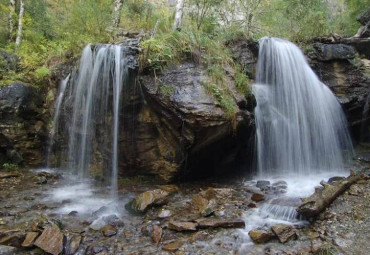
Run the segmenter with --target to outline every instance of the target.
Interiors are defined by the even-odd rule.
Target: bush
[[[14,171],[19,170],[19,166],[16,164],[10,163],[6,163],[2,165],[2,168],[6,171]]]

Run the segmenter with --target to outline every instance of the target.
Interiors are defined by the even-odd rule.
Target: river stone
[[[45,251],[51,254],[56,255],[60,254],[63,250],[63,241],[64,237],[59,228],[55,226],[49,226],[44,229],[44,230],[41,235],[37,239],[34,244],[35,245]]]
[[[254,193],[253,195],[252,193],[251,200],[252,200],[256,202],[259,202],[265,200],[265,195],[261,193]]]
[[[117,230],[116,227],[115,227],[111,225],[108,225],[104,226],[101,230],[101,231],[105,237],[109,237],[113,236],[117,234]]]
[[[17,248],[10,246],[0,245],[0,254],[3,255],[12,255],[17,254],[15,253],[19,250]]]
[[[176,242],[172,242],[163,246],[162,249],[169,252],[175,252],[179,249],[180,249],[183,244],[183,242],[181,241],[174,241]]]
[[[114,214],[111,215],[102,217],[102,219],[106,224],[111,225],[117,227],[123,227],[125,225],[123,221],[117,216]]]
[[[198,225],[199,228],[243,228],[245,227],[245,223],[243,220],[239,219],[228,219],[210,218],[204,218],[200,219],[197,219],[196,221]]]
[[[262,191],[262,189],[266,189],[270,184],[270,181],[269,181],[259,180],[261,181],[257,181],[256,187],[260,188]]]
[[[21,176],[19,172],[6,172],[4,173],[0,172],[0,179],[5,179],[10,178],[19,177]]]
[[[184,222],[170,221],[168,224],[168,228],[172,230],[174,230],[178,232],[189,231],[196,231],[197,223],[189,222]]]
[[[66,249],[66,254],[69,255],[75,254],[79,247],[82,239],[83,238],[79,235],[75,235],[71,237]]]
[[[273,232],[278,238],[281,243],[285,243],[291,240],[294,240],[298,238],[296,231],[294,230],[292,226],[287,225],[283,224],[278,224],[273,226],[272,225],[271,229]]]
[[[152,230],[151,237],[154,243],[158,244],[160,241],[162,237],[163,231],[161,227],[156,225],[154,225]]]
[[[271,232],[266,230],[259,229],[255,229],[248,232],[249,235],[254,242],[260,244],[265,243],[272,239],[274,236],[275,235]]]
[[[162,209],[158,214],[158,218],[162,219],[167,218],[171,216],[172,216],[172,212],[171,211],[166,209]]]
[[[197,194],[193,196],[192,203],[196,209],[197,209],[201,216],[208,216],[212,214],[215,210],[217,205],[216,201],[213,199],[209,200],[198,194]]]
[[[39,233],[37,232],[28,232],[26,235],[25,239],[22,244],[22,247],[32,247],[34,243],[34,242],[39,235]]]
[[[21,247],[22,242],[23,242],[25,237],[25,233],[19,230],[14,230],[16,231],[10,230],[12,231],[7,232],[5,237],[2,237],[0,240],[0,245],[7,245],[15,247]]]
[[[335,176],[328,179],[328,184],[333,184],[334,183],[345,179],[345,177],[339,176]]]
[[[135,211],[141,213],[145,212],[149,207],[154,206],[166,204],[169,193],[165,191],[160,189],[155,189],[157,190],[148,191],[140,194],[136,196],[131,205],[131,208]]]

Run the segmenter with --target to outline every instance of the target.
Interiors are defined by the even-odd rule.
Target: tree
[[[8,19],[9,29],[9,40],[11,40],[14,28],[13,21],[13,17],[15,10],[15,0],[9,0],[9,15]]]
[[[211,14],[211,11],[220,6],[220,4],[224,1],[222,0],[192,0],[191,3],[195,8],[195,11],[193,8],[192,15],[194,20],[195,20],[198,31],[200,29],[204,23],[205,19]]]
[[[173,30],[181,30],[182,22],[183,11],[184,5],[184,0],[178,0],[176,7],[175,17],[174,21]]]
[[[24,4],[23,0],[20,0],[20,7],[18,19],[18,30],[15,45],[16,43],[16,47],[18,47],[21,41],[22,35],[23,22],[24,8]]]
[[[123,0],[114,0],[114,8],[112,17],[113,29],[116,29],[119,25],[120,21],[120,17],[123,4]]]

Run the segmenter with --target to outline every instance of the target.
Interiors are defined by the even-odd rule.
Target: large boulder
[[[38,89],[29,85],[20,82],[16,82],[8,86],[0,87],[0,140],[3,142],[0,146],[0,159],[14,163],[20,163],[23,159],[26,164],[35,166],[43,164],[43,153],[45,142],[47,138],[46,124],[43,119],[43,97]]]
[[[236,169],[236,164],[248,158],[242,153],[246,153],[246,149],[254,127],[252,114],[242,107],[248,104],[243,96],[234,91],[235,105],[239,105],[234,121],[230,119],[220,107],[216,99],[206,89],[204,85],[208,78],[206,72],[202,67],[190,62],[179,65],[170,67],[161,73],[144,75],[140,76],[140,83],[143,94],[142,98],[132,96],[128,99],[133,103],[126,105],[123,123],[127,123],[121,133],[120,150],[124,158],[120,166],[127,172],[134,168],[136,174],[150,172],[165,181],[170,181],[183,176],[197,177],[212,174],[218,171]],[[229,87],[233,87],[232,80]]]
[[[315,51],[316,49],[317,58],[321,61],[339,60],[344,59],[353,59],[355,56],[355,52],[354,48],[348,45],[342,44],[331,44],[315,43],[314,46]]]

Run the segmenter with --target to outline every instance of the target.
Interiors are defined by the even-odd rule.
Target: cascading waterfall
[[[126,47],[122,45],[89,45],[84,48],[80,61],[80,65],[77,73],[71,76],[67,92],[60,93],[57,102],[57,108],[60,108],[63,104],[64,114],[64,121],[69,133],[67,155],[67,167],[80,178],[83,179],[89,176],[89,170],[93,162],[94,158],[98,153],[106,165],[98,171],[104,171],[105,177],[110,177],[111,194],[113,198],[117,198],[118,158],[118,149],[119,131],[121,107],[121,98],[124,86],[128,81],[128,70],[126,54]],[[55,116],[54,124],[58,122],[59,114],[58,109]],[[61,88],[65,91],[65,86]]]
[[[50,159],[54,143],[55,135],[57,134],[59,126],[59,121],[61,110],[61,108],[64,97],[65,92],[69,81],[70,75],[68,75],[67,78],[62,81],[61,81],[57,99],[56,100],[55,105],[55,109],[52,128],[48,143],[46,166],[48,169],[50,166]]]
[[[353,149],[344,114],[338,101],[328,87],[321,82],[309,66],[304,56],[297,46],[290,42],[276,38],[262,38],[260,42],[259,57],[257,67],[256,83],[252,89],[257,101],[257,105],[255,109],[257,144],[257,165],[259,178],[264,178],[272,182],[284,180],[288,189],[280,195],[272,194],[262,206],[246,212],[245,217],[247,224],[243,232],[249,241],[242,246],[241,251],[248,250],[252,245],[247,233],[254,228],[268,228],[278,223],[291,224],[307,224],[296,211],[296,207],[300,204],[300,197],[305,197],[310,195],[321,180],[326,180],[330,177],[344,172],[347,156],[353,156]]]
[[[339,103],[328,87],[321,82],[309,66],[304,56],[297,46],[290,42],[276,38],[264,38],[260,40],[259,58],[257,68],[256,85],[253,86],[253,92],[257,101],[257,106],[255,110],[257,135],[257,167],[260,175],[280,174],[284,173],[293,174],[303,174],[344,169],[345,153],[351,154],[353,150],[346,119]]]

